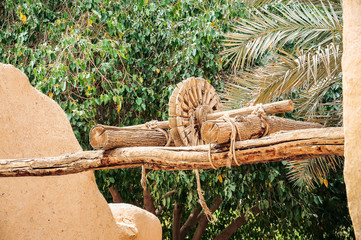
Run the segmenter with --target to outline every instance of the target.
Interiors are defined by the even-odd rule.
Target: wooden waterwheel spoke
[[[216,93],[214,88],[205,80],[201,78],[189,78],[177,84],[177,87],[170,98],[169,105],[169,115],[170,117],[169,124],[174,141],[176,146],[183,146],[203,144],[201,137],[200,131],[202,123],[206,120],[207,114],[215,112],[222,111],[222,107],[219,96]]]
[[[202,105],[203,103],[203,94],[202,96],[203,89],[203,85],[202,87],[201,83],[197,83],[196,88],[197,88],[197,92],[199,100],[199,104]]]

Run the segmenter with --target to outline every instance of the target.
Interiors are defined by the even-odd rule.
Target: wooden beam
[[[321,124],[309,122],[299,121],[273,116],[269,116],[264,119],[268,125],[268,129],[266,126],[257,115],[249,115],[244,117],[238,118],[232,118],[235,124],[238,129],[238,134],[236,134],[236,139],[237,141],[255,138],[259,138],[265,135],[269,135],[276,132],[281,131],[287,131],[301,129],[318,128],[322,128]],[[222,120],[208,120],[202,125],[201,131],[202,139],[207,143],[215,143],[220,144],[229,142],[231,138],[232,131],[232,127],[229,123]]]
[[[266,114],[275,114],[279,113],[292,112],[294,109],[294,105],[292,101],[290,100],[285,100],[283,101],[276,102],[272,103],[264,104],[262,106]],[[251,114],[256,108],[257,110],[257,106],[249,106],[251,107],[246,107],[238,109],[226,111],[212,113],[207,115],[207,120],[214,120],[227,114],[231,117],[233,117],[239,115],[246,115]]]
[[[144,165],[150,169],[179,170],[204,169],[211,169],[212,167],[209,157],[209,145],[201,145],[203,146],[185,147],[138,147],[120,148],[104,151],[104,150],[79,152],[55,157],[41,158],[17,159],[4,159],[0,160],[0,176],[4,177],[25,176],[60,175],[65,174],[76,173],[89,170],[112,168],[132,168]],[[242,164],[263,163],[278,161],[285,161],[302,159],[306,159],[334,154],[339,155],[343,155],[344,149],[344,134],[342,128],[324,128],[320,129],[308,129],[283,132],[279,132],[263,138],[240,141],[235,144],[237,161]],[[229,146],[224,144],[222,145],[213,145],[211,152],[211,160],[214,166],[218,167],[222,167],[226,166],[229,158]],[[231,165],[235,166],[236,164],[233,160]]]

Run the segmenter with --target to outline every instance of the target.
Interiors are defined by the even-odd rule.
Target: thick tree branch
[[[143,165],[147,168],[152,169],[177,170],[206,169],[212,168],[212,164],[217,167],[222,167],[226,166],[229,158],[229,150],[228,145],[213,145],[211,153],[211,160],[209,157],[209,145],[202,145],[191,147],[140,147],[120,148],[104,151],[90,151],[73,153],[56,157],[21,159],[4,159],[0,160],[0,176],[28,176],[57,175],[75,173],[83,171],[110,168],[130,168],[139,167]],[[343,155],[344,145],[344,136],[342,128],[326,128],[322,129],[308,129],[277,133],[263,138],[240,141],[235,144],[237,161],[241,164],[262,163],[277,161],[283,161],[305,159],[335,154],[339,155]],[[231,165],[236,165],[234,160]]]
[[[181,227],[180,232],[180,239],[183,240],[185,239],[185,237],[192,228],[197,224],[198,220],[198,216],[202,209],[201,207],[196,207],[198,208],[194,208],[187,219],[183,226]]]
[[[182,209],[182,205],[177,202],[176,201],[173,210],[173,240],[180,240],[180,229],[181,225]]]
[[[244,213],[239,217],[237,218],[220,233],[217,236],[214,240],[228,240],[240,227],[244,225],[247,221],[245,217],[245,213]],[[250,209],[254,214],[257,214],[261,212],[261,210],[257,207],[255,206]]]
[[[172,190],[168,192],[162,196],[162,198],[166,198],[169,197],[175,193],[176,193],[176,190]]]
[[[152,196],[151,195],[149,190],[147,189],[143,189],[143,194],[144,208],[148,211],[154,214],[155,214],[155,209]]]
[[[113,184],[112,186],[111,186],[108,188],[111,194],[113,199],[113,203],[123,203],[123,199],[121,197],[119,192]]]
[[[198,221],[198,225],[196,230],[193,236],[192,240],[200,240],[207,226],[209,221],[208,222],[207,216],[203,213],[202,213],[197,217]],[[214,199],[213,204],[210,208],[211,213],[214,213],[219,207],[222,202],[222,200],[219,195]]]

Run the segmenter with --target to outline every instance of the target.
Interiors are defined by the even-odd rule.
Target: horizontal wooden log
[[[137,129],[117,127],[101,125],[96,125],[91,129],[90,134],[90,142],[91,146],[95,149],[99,149],[104,150],[120,147],[153,146],[165,146],[167,142],[167,138],[165,134],[158,130],[152,129],[145,129],[137,128]]]
[[[266,114],[275,114],[279,113],[292,112],[294,109],[294,105],[292,101],[290,100],[285,100],[283,101],[276,102],[272,103],[264,104],[262,106]],[[218,112],[212,113],[207,115],[207,120],[214,120],[219,118],[225,115],[232,117],[239,115],[246,115],[251,114],[256,108],[257,110],[257,106],[249,106],[251,107],[247,107],[233,110]]]
[[[292,112],[294,109],[294,105],[292,101],[290,100],[283,100],[285,101],[281,101],[272,103],[264,104],[263,107],[265,111],[266,114],[275,114],[279,113]],[[214,120],[222,116],[227,115],[231,117],[233,117],[237,115],[246,115],[251,114],[256,108],[257,110],[257,106],[251,106],[249,107],[248,107],[232,110],[213,113],[207,115],[207,120]],[[161,121],[157,122],[158,127],[162,129],[168,129],[170,128],[169,123],[168,121]],[[146,128],[146,124],[140,124],[142,125],[129,126],[123,128]]]
[[[301,129],[316,128],[320,128],[323,126],[317,123],[297,121],[289,119],[273,116],[269,116],[265,119],[268,124],[268,129],[264,126],[262,126],[262,122],[260,117],[255,115],[247,115],[249,116],[238,118],[233,118],[239,133],[235,136],[237,141],[262,137],[264,134],[269,135],[276,132],[284,130],[287,131]],[[215,143],[220,144],[229,142],[231,138],[232,131],[232,127],[229,123],[222,120],[209,120],[204,123],[201,130],[202,139],[207,143]]]
[[[209,157],[209,145],[189,147],[138,147],[120,148],[104,151],[104,150],[80,152],[54,157],[42,158],[16,159],[0,159],[0,176],[4,177],[25,176],[59,175],[64,174],[76,173],[84,171],[111,168],[132,168],[144,165],[150,169],[179,170],[204,169],[208,169],[212,168],[211,161],[215,167],[222,167],[226,166],[229,156],[229,147],[225,144],[221,145],[212,145],[211,152],[211,159]],[[236,155],[237,159],[241,164],[264,163],[278,161],[284,161],[304,159],[329,155],[343,155],[344,149],[344,134],[342,128],[323,128],[321,129],[309,129],[275,133],[267,137],[236,142]],[[237,165],[233,160],[231,165]]]

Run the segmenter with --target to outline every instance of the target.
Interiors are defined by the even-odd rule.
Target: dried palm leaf
[[[331,156],[333,155],[320,158],[316,158],[308,160],[302,160],[287,162],[289,170],[288,176],[291,180],[296,183],[294,184],[302,187],[307,186],[312,189],[319,183],[324,183],[324,179],[326,179],[331,170],[336,171],[339,166],[340,166],[342,162],[342,158],[337,156]],[[318,183],[317,180],[322,180]]]

